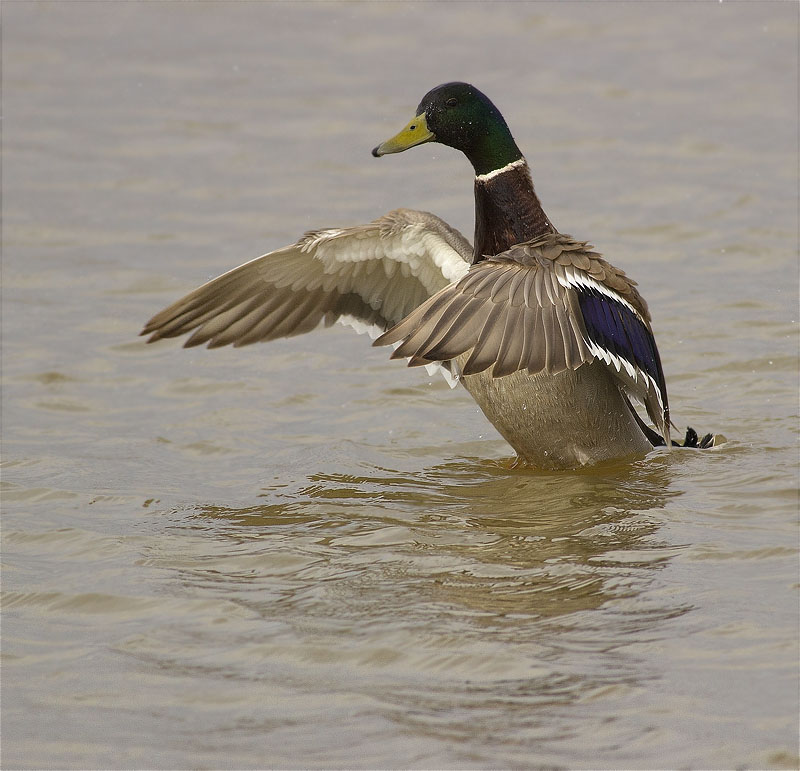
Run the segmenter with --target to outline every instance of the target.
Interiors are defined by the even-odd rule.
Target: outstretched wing
[[[669,413],[664,375],[650,326],[648,311],[633,282],[582,243],[562,234],[550,234],[474,265],[463,279],[439,292],[374,342],[378,345],[400,342],[392,357],[409,357],[411,366],[453,359],[469,352],[461,373],[469,376],[491,368],[492,377],[501,377],[526,368],[530,374],[545,372],[556,374],[596,359],[603,360],[627,392],[644,404],[652,420],[668,441]]]
[[[364,226],[310,232],[294,244],[252,260],[208,282],[152,317],[140,334],[150,335],[148,342],[194,332],[184,345],[188,347],[207,343],[209,349],[230,344],[238,346],[295,335],[312,330],[323,322],[328,327],[338,319],[363,331],[365,326],[377,330],[374,336],[392,326],[442,288],[465,275],[473,252],[468,240],[441,219],[426,212],[398,209]]]

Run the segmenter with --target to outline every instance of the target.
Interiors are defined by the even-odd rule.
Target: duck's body
[[[398,152],[427,141],[438,141],[464,151],[475,169],[476,226],[474,250],[462,235],[432,214],[400,209],[364,226],[311,232],[293,245],[251,261],[208,283],[152,318],[143,331],[152,340],[194,332],[185,345],[241,345],[300,333],[337,320],[382,334],[375,344],[397,344],[393,357],[409,356],[411,365],[443,363],[455,381],[461,381],[490,420],[524,461],[543,468],[568,468],[646,454],[655,444],[669,445],[669,411],[665,383],[646,305],[632,281],[583,243],[558,233],[544,212],[532,184],[529,169],[500,114],[485,96],[468,84],[454,83],[436,88],[424,97],[416,116],[400,134],[372,151],[375,156]],[[629,396],[643,403],[658,433],[646,427],[631,407]]]
[[[573,468],[627,458],[641,457],[654,448],[638,425],[619,388],[603,363],[594,361],[575,370],[569,370],[553,375],[542,373],[530,375],[524,369],[500,378],[493,378],[489,372],[463,377],[461,381],[490,421],[525,462],[538,468],[549,469]]]

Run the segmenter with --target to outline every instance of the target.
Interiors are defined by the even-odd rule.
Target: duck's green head
[[[463,152],[471,162],[477,174],[484,174],[503,167],[522,157],[503,117],[497,108],[481,91],[468,83],[454,82],[438,86],[427,93],[418,106],[415,117],[395,136],[373,149],[372,154],[377,157],[387,154],[401,152],[414,146],[428,142],[436,142],[447,145]]]

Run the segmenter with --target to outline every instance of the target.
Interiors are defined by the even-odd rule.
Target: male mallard
[[[398,209],[366,225],[309,232],[294,244],[252,260],[203,285],[153,317],[143,329],[151,341],[195,331],[184,345],[237,346],[303,333],[338,320],[379,336],[374,345],[397,344],[393,357],[410,357],[410,366],[444,364],[452,382],[461,381],[490,420],[523,460],[540,467],[567,468],[644,454],[655,445],[670,444],[670,424],[666,385],[646,306],[633,281],[582,242],[557,231],[544,212],[534,190],[528,166],[499,111],[485,95],[467,83],[449,83],[434,88],[422,100],[412,121],[398,134],[373,150],[376,157],[435,141],[463,151],[475,169],[475,246],[434,214]],[[632,408],[628,396],[642,403],[659,433],[647,427]]]

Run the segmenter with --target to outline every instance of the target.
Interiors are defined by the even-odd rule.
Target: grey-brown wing
[[[471,268],[466,276],[456,284],[446,287],[375,341],[376,345],[401,342],[393,354],[394,358],[409,357],[411,365],[454,359],[470,350],[470,354],[461,371],[465,375],[475,374],[492,367],[492,375],[499,378],[525,368],[532,374],[546,371],[552,374],[577,367],[594,358],[586,342],[576,294],[560,284],[552,265],[526,265],[504,260],[485,260]]]
[[[604,362],[623,390],[644,404],[653,422],[668,440],[669,420],[666,390],[655,343],[646,318],[620,293],[603,284],[586,271],[575,267],[575,261],[558,261],[526,247],[514,248],[525,249],[524,262],[500,256],[478,263],[457,283],[443,289],[375,341],[376,345],[397,344],[393,358],[408,357],[411,366],[455,359],[469,353],[461,371],[468,376],[490,369],[495,379],[525,369],[531,374],[545,373],[556,374],[597,359]]]
[[[471,255],[471,244],[459,233],[433,214],[410,210],[396,210],[367,225],[310,232],[294,244],[254,259],[208,282],[149,319],[141,334],[150,335],[148,342],[194,332],[184,345],[239,346],[308,332],[322,323],[329,325],[339,319],[360,329],[366,326],[382,331],[395,324],[437,291],[466,273]]]

